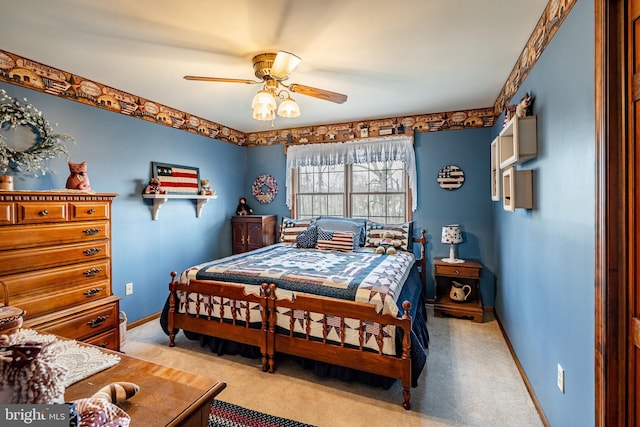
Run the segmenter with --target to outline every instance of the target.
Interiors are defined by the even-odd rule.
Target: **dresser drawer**
[[[57,319],[37,326],[37,330],[51,333],[73,339],[81,340],[96,336],[118,327],[119,318],[118,300],[98,307],[63,317]]]
[[[29,203],[16,202],[16,224],[34,224],[43,223],[62,222],[67,220],[67,202],[27,202]]]
[[[101,241],[55,246],[43,248],[31,248],[0,252],[0,275],[6,275],[71,264],[106,258],[110,258],[110,243],[107,239]]]
[[[69,202],[69,220],[74,221],[83,220],[110,219],[109,203],[101,202]]]
[[[111,270],[110,260],[106,259],[96,261],[32,272],[9,275],[2,278],[8,287],[11,303],[16,298],[23,294],[30,294],[35,291],[44,293],[53,290],[62,292],[70,288],[81,286],[88,286],[92,284],[110,280]]]
[[[113,329],[108,331],[84,340],[85,343],[91,344],[100,347],[105,348],[116,351],[119,351],[118,338],[118,329]]]
[[[14,207],[13,203],[7,202],[0,202],[0,225],[8,225],[13,224],[15,220],[14,217]]]
[[[104,281],[87,285],[72,287],[66,287],[62,289],[52,288],[45,292],[39,291],[20,295],[11,299],[11,305],[18,307],[26,311],[25,315],[25,319],[29,319],[58,311],[64,309],[107,297],[111,295],[111,286],[109,281]]]
[[[0,227],[0,250],[4,250],[71,243],[108,239],[110,236],[110,223],[107,221],[92,221],[94,222],[72,223],[49,225]]]
[[[435,274],[445,276],[455,277],[457,276],[467,278],[480,278],[480,272],[478,268],[472,267],[467,267],[460,265],[445,266],[437,264],[435,266]]]

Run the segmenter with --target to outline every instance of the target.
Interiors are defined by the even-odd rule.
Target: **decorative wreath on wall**
[[[254,182],[252,188],[252,192],[254,197],[261,203],[266,204],[272,202],[276,195],[278,191],[277,183],[274,177],[268,174],[264,174],[257,177]]]
[[[48,166],[41,164],[46,160],[63,155],[69,158],[69,153],[62,141],[70,141],[75,143],[75,139],[69,135],[63,134],[55,134],[52,126],[42,117],[42,112],[26,102],[22,105],[18,100],[9,96],[5,90],[0,90],[0,129],[6,129],[6,123],[11,130],[19,125],[29,127],[34,132],[36,139],[35,143],[26,149],[21,151],[8,146],[4,137],[0,134],[0,175],[6,174],[11,169],[21,172],[28,172],[35,176],[39,173],[43,175],[48,171]]]

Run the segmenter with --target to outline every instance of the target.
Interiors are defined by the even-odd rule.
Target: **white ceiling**
[[[0,49],[247,133],[271,129],[271,124],[251,119],[250,102],[261,85],[185,81],[183,75],[194,75],[254,79],[251,58],[261,52],[283,50],[295,53],[303,60],[287,81],[343,93],[349,97],[346,103],[338,104],[298,94],[294,96],[303,113],[296,119],[276,118],[275,128],[284,128],[488,107],[492,106],[546,5],[548,0],[149,0],[31,0],[3,1],[0,7]]]

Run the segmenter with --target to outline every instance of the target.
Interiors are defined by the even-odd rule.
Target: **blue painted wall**
[[[493,306],[495,291],[492,218],[492,209],[488,169],[490,157],[491,128],[415,134],[414,141],[418,174],[418,208],[413,214],[416,230],[426,229],[428,238],[427,255],[430,266],[433,257],[446,257],[449,253],[449,247],[440,243],[442,226],[451,223],[462,224],[464,243],[456,246],[458,257],[479,259],[486,267],[481,283],[482,292],[486,305]],[[282,146],[261,146],[248,148],[248,164],[246,193],[256,214],[277,214],[280,218],[290,215],[290,210],[286,207],[285,186],[285,175],[286,159]],[[273,175],[279,185],[279,191],[272,204],[260,205],[251,196],[251,185],[256,176],[264,173]],[[461,188],[451,191],[440,188],[436,180],[439,169],[450,164],[458,165],[465,173],[465,182]],[[433,297],[433,278],[429,266],[427,288],[428,297]]]
[[[534,170],[534,209],[509,213],[490,198],[489,149],[493,137],[500,131],[502,119],[497,119],[495,128],[416,134],[415,143],[419,185],[418,208],[413,217],[417,227],[428,230],[428,259],[447,256],[448,248],[439,242],[442,225],[459,222],[463,227],[465,241],[457,247],[458,257],[479,259],[484,265],[481,287],[485,304],[494,307],[551,426],[594,425],[594,288],[595,181],[593,0],[579,0],[512,102],[516,103],[527,89],[536,95],[534,111],[538,119],[538,157],[520,167]],[[168,272],[231,254],[229,217],[234,213],[239,196],[246,196],[256,214],[290,215],[285,203],[285,159],[282,146],[240,147],[2,83],[0,87],[19,99],[26,97],[53,123],[59,123],[58,131],[75,135],[79,145],[70,147],[72,161],[88,161],[92,186],[96,191],[120,193],[113,206],[113,285],[131,322],[160,311],[167,294]],[[139,196],[150,175],[151,160],[199,167],[202,178],[209,178],[219,197],[205,205],[202,217],[196,220],[194,202],[173,200],[161,207],[159,221],[151,221],[150,204]],[[53,160],[51,165],[59,174],[17,181],[16,189],[63,189],[68,170],[64,160]],[[261,205],[251,195],[251,185],[258,174],[272,174],[279,183],[279,192],[272,204]],[[452,163],[465,171],[465,184],[455,192],[440,189],[436,181],[438,170]],[[566,368],[565,395],[556,389],[556,363]],[[124,283],[134,282],[134,295],[124,297]],[[433,282],[430,270],[427,290],[432,297]]]
[[[235,211],[238,196],[244,189],[244,172],[246,168],[246,148],[241,147],[121,115],[16,86],[0,83],[0,87],[10,95],[19,99],[27,97],[28,101],[42,111],[45,118],[52,124],[58,123],[57,132],[70,134],[76,138],[77,146],[68,145],[73,162],[87,161],[90,180],[94,191],[119,193],[113,204],[113,289],[115,294],[122,297],[121,305],[131,322],[160,311],[168,293],[169,273],[173,270],[180,271],[190,265],[230,254],[231,229],[228,219]],[[158,221],[151,221],[150,201],[142,199],[141,194],[151,175],[150,161],[157,161],[199,167],[201,178],[210,178],[212,187],[217,191],[218,199],[209,201],[204,207],[201,218],[196,218],[195,202],[191,200],[171,200],[160,209]],[[50,161],[50,167],[58,173],[36,178],[16,178],[15,188],[41,190],[64,188],[68,174],[67,162],[63,158]],[[124,297],[124,284],[128,282],[134,282],[134,295]]]
[[[594,309],[595,201],[594,55],[594,2],[580,0],[576,4],[511,103],[518,102],[526,90],[535,94],[534,113],[537,117],[538,157],[519,166],[534,171],[534,210],[503,211],[499,201],[494,206],[496,251],[498,261],[496,311],[551,426],[594,426]],[[556,386],[557,363],[565,369],[565,395]],[[501,129],[497,124],[493,131],[494,137]]]

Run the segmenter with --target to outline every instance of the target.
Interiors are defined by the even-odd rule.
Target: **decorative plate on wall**
[[[458,167],[454,165],[449,165],[440,169],[438,173],[437,181],[441,188],[448,190],[454,190],[460,188],[464,182],[464,172]]]

